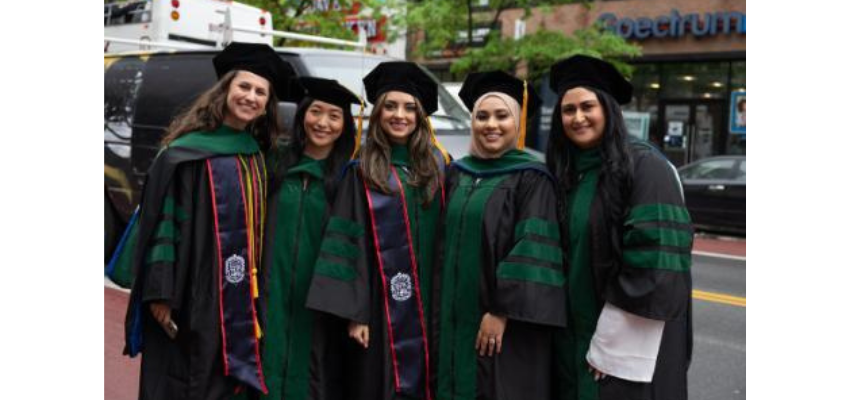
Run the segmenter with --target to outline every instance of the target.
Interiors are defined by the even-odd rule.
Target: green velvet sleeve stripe
[[[548,244],[544,244],[526,239],[523,239],[514,247],[510,253],[511,256],[527,257],[530,258],[561,265],[563,254],[561,249],[557,247]]]
[[[685,224],[689,224],[691,221],[686,208],[668,204],[662,204],[656,203],[637,206],[632,209],[627,219],[626,224],[634,224],[643,222],[666,221]]]
[[[688,231],[678,229],[651,227],[649,228],[640,228],[632,229],[624,235],[624,245],[628,247],[647,246],[660,246],[679,247],[685,249],[690,249],[692,244],[692,234]]]
[[[159,239],[172,239],[177,242],[178,236],[178,230],[173,220],[163,220],[159,222],[154,238]]]
[[[624,261],[627,266],[636,268],[659,269],[677,272],[684,272],[689,271],[691,264],[691,259],[689,254],[678,254],[655,250],[632,250],[626,249],[623,253]]]
[[[321,258],[319,258],[315,267],[315,273],[320,275],[344,281],[354,281],[357,275],[355,270],[350,266],[340,264]]]
[[[332,255],[349,259],[356,260],[359,255],[359,249],[355,246],[349,243],[346,243],[340,240],[329,237],[326,237],[322,243],[320,251]]]
[[[332,216],[329,221],[327,227],[327,231],[338,233],[357,238],[362,237],[365,233],[365,228],[361,225],[350,220],[334,216]]]
[[[527,281],[551,286],[562,287],[565,282],[565,277],[561,271],[549,268],[530,265],[521,263],[507,262],[501,262],[497,269],[497,277],[501,279],[510,279]]]
[[[188,215],[186,211],[176,205],[176,202],[173,197],[167,196],[166,196],[163,201],[162,215],[174,215],[178,221],[184,221],[188,219]]]
[[[531,233],[546,237],[555,241],[560,241],[560,236],[559,227],[556,223],[537,218],[529,218],[518,223],[515,229],[514,236],[516,238],[521,238],[527,234]]]
[[[146,264],[151,264],[159,262],[174,262],[176,259],[174,245],[162,244],[164,245],[157,245],[152,247],[147,254],[146,259]]]

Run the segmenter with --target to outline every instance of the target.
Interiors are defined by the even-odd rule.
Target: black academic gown
[[[442,237],[440,268],[434,316],[439,325],[433,347],[437,366],[437,398],[441,400],[512,399],[550,399],[552,382],[550,373],[553,332],[565,324],[565,308],[564,277],[553,180],[542,164],[523,151],[511,150],[498,159],[485,160],[468,157],[455,162],[449,172],[447,182],[448,203]],[[479,356],[474,344],[482,317],[487,312],[509,319],[503,337],[502,352],[493,356]]]
[[[136,273],[127,316],[127,353],[135,355],[131,342],[143,337],[140,350],[142,354],[139,399],[229,399],[242,384],[224,374],[219,297],[218,259],[210,182],[206,160],[213,157],[231,157],[240,154],[262,165],[257,143],[246,133],[223,127],[215,132],[194,133],[180,138],[159,154],[149,172],[142,201],[138,229],[138,242],[127,251],[133,251]],[[173,341],[150,314],[149,306],[152,301],[164,301],[171,307],[171,317],[180,330]],[[263,167],[261,175],[265,180]]]
[[[346,374],[344,385],[347,399],[368,400],[382,400],[403,399],[408,397],[396,393],[390,341],[388,332],[382,279],[378,267],[366,192],[357,163],[348,167],[339,185],[324,236],[307,300],[307,308],[332,314],[348,321],[354,321],[368,325],[370,332],[369,347],[365,349],[350,338],[346,341],[345,350],[339,359]],[[424,190],[407,185],[408,153],[405,147],[393,146],[391,162],[396,168],[403,183],[414,252],[418,261],[418,274],[425,316],[428,325],[428,309],[436,231],[441,210],[441,191],[430,194],[432,201],[426,206],[421,202]],[[424,391],[416,398],[424,398]]]
[[[693,231],[676,172],[662,154],[646,143],[634,141],[629,146],[633,160],[634,177],[623,223],[610,228],[604,224],[604,206],[597,185],[600,161],[582,171],[585,158],[578,156],[578,168],[584,177],[569,198],[584,198],[582,207],[576,207],[576,200],[569,201],[572,213],[586,214],[582,219],[568,214],[563,228],[573,238],[582,235],[587,236],[582,249],[570,248],[576,241],[565,241],[565,248],[570,255],[588,254],[583,257],[574,257],[569,267],[570,284],[569,319],[568,328],[558,340],[558,398],[564,400],[687,399],[687,374],[692,352],[691,276],[690,272]],[[610,376],[596,383],[587,370],[586,353],[600,313],[606,301],[634,315],[665,322],[654,374],[651,383],[632,382]],[[614,240],[619,242],[621,250],[617,252],[612,244]]]

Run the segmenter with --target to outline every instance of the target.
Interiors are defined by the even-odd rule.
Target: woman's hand
[[[592,366],[593,365],[588,364],[588,369],[594,378],[595,381],[599,381],[605,378],[606,374],[598,370]]]
[[[482,318],[476,341],[476,350],[478,350],[480,356],[488,355],[493,357],[494,349],[497,354],[501,354],[502,341],[507,322],[507,317],[493,315],[486,312]]]
[[[171,338],[174,339],[177,334],[177,327],[171,319],[171,309],[167,302],[162,301],[150,302],[150,311],[154,318]]]
[[[368,349],[369,335],[369,329],[368,325],[362,324],[352,321],[350,321],[348,328],[348,332],[349,336],[365,348]]]

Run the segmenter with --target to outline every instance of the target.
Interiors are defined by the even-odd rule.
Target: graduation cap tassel
[[[528,92],[527,81],[523,79],[523,97],[521,114],[520,127],[520,134],[517,145],[517,149],[522,150],[525,148],[525,141],[527,121],[528,96]]]
[[[255,267],[252,272],[251,281],[252,297],[255,302],[259,297],[259,286],[257,276],[257,271]],[[263,336],[262,330],[256,317],[254,317],[254,323],[255,337],[258,339],[262,338]]]
[[[248,205],[246,205],[247,211],[247,220],[246,224],[249,226],[255,226],[256,213],[261,210],[250,205],[258,206],[258,203],[254,201],[255,197],[262,193],[254,193],[257,188],[253,183],[261,178],[255,174],[257,171],[252,159],[250,164],[246,162],[243,156],[239,155],[238,157],[247,175],[245,181],[249,183],[245,187]],[[259,248],[257,241],[257,236],[253,234],[252,230],[248,228],[248,247],[254,251],[249,250],[250,286],[251,297],[252,301],[258,301],[259,295],[258,270],[257,266],[259,258],[257,252]],[[263,336],[256,315],[253,319],[255,337],[259,339]]]
[[[449,154],[439,142],[436,137],[433,127],[431,123],[430,117],[427,117],[426,120],[431,137],[432,143],[438,148],[444,159],[446,164],[449,164],[451,160]]]
[[[251,268],[250,275],[250,286],[252,301],[257,301],[259,298],[259,288],[257,263],[256,259],[252,259],[251,264],[255,265]],[[255,337],[258,339],[262,338],[263,334],[259,322],[255,316],[253,319]],[[254,244],[248,244],[252,246]]]
[[[363,113],[365,107],[362,99],[358,97],[358,99],[360,102],[360,108],[358,117],[357,130],[353,152],[351,156],[351,160],[353,160],[357,157],[361,144],[362,133]]]

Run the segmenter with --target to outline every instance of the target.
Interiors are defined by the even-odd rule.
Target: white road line
[[[708,257],[728,259],[740,261],[746,261],[746,256],[737,256],[720,253],[707,252],[701,251],[692,251],[692,254],[695,255]]]

